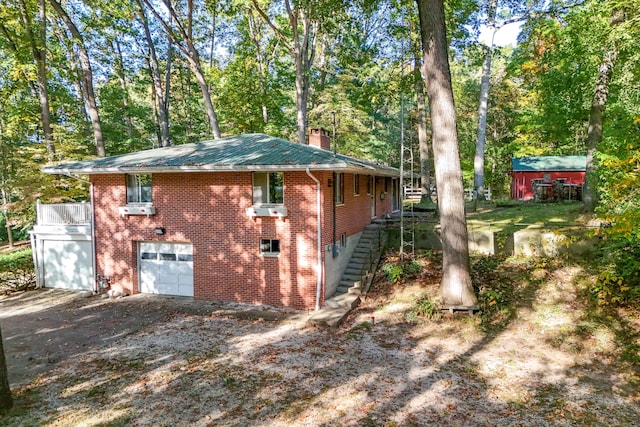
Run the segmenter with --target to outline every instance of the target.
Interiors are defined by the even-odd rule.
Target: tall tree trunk
[[[142,0],[144,4],[150,11],[162,26],[167,34],[184,55],[201,91],[206,114],[211,128],[214,139],[219,139],[221,135],[215,110],[208,85],[202,69],[201,59],[193,38],[192,29],[193,9],[193,5],[191,1],[187,1],[186,23],[186,27],[181,23],[175,10],[168,0],[163,0],[163,3],[170,15],[171,23],[175,24],[175,29],[166,21],[163,18],[154,7],[149,0]]]
[[[166,112],[167,118],[167,124],[169,127],[170,118],[169,111],[171,96],[171,76],[173,60],[173,50],[172,41],[171,37],[167,36],[167,52],[164,85],[165,94],[164,95],[164,108]]]
[[[0,329],[0,414],[3,414],[13,407],[13,402],[9,385],[7,368],[2,339],[2,334]]]
[[[129,98],[127,81],[125,72],[124,63],[120,42],[116,39],[114,43],[112,40],[111,46],[116,54],[116,65],[115,69],[123,94],[122,102],[123,106],[123,116],[129,140],[131,140],[133,135],[133,124],[130,116],[128,112],[129,110]]]
[[[421,62],[419,52],[419,45],[414,50],[414,67],[415,89],[417,104],[417,127],[420,161],[420,179],[422,192],[421,197],[421,203],[432,203],[431,181],[429,143],[427,133],[427,126],[426,103],[424,89],[424,82],[420,70]]]
[[[169,127],[167,105],[164,96],[160,71],[159,63],[156,52],[153,39],[148,24],[148,22],[144,8],[140,0],[138,2],[139,9],[138,12],[144,31],[147,42],[149,53],[149,61],[153,85],[154,100],[155,104],[154,108],[157,113],[159,130],[159,147],[167,147],[171,145],[169,137]]]
[[[7,193],[8,181],[7,177],[9,170],[9,166],[6,161],[8,157],[5,149],[5,145],[2,139],[3,138],[4,124],[4,120],[0,117],[0,193],[2,205],[2,211],[5,221],[5,226],[7,233],[9,247],[13,247],[13,239],[12,228],[9,219],[9,198]]]
[[[267,96],[267,80],[265,55],[263,54],[261,40],[261,34],[260,27],[254,16],[252,8],[248,8],[247,12],[248,26],[250,37],[254,45],[256,58],[256,63],[260,79],[261,95],[261,107],[263,123],[268,123],[268,110],[266,102]]]
[[[497,0],[489,0],[487,15],[488,17],[487,26],[487,30],[491,32],[491,40],[486,53],[482,68],[478,113],[478,120],[476,150],[474,160],[474,187],[478,200],[485,200],[484,172],[485,166],[485,156],[486,134],[487,121],[488,99],[490,83],[491,65],[495,32],[496,32],[495,23],[497,4]]]
[[[37,72],[37,84],[41,113],[42,131],[48,155],[49,162],[52,162],[55,154],[55,147],[51,125],[49,98],[47,80],[46,47],[46,7],[45,0],[38,0],[39,16],[39,25],[37,36],[32,32],[32,24],[28,9],[24,0],[20,0],[20,10],[25,30],[31,49],[33,58],[36,64]]]
[[[438,195],[443,253],[443,276],[440,288],[442,306],[470,307],[477,303],[469,271],[468,239],[464,206],[464,192],[462,181],[456,123],[456,117],[449,64],[443,0],[416,0],[418,4],[423,50],[423,73],[425,77],[431,119],[436,182]]]
[[[618,54],[617,46],[613,40],[609,40],[606,47],[598,72],[590,114],[587,141],[586,178],[583,190],[583,208],[585,212],[594,212],[596,206],[598,202],[598,181],[597,170],[598,166],[595,156],[599,144],[602,140],[604,118],[609,90],[609,86],[614,69]],[[624,21],[624,11],[615,9],[610,20],[610,25],[614,26]]]
[[[82,73],[83,91],[88,113],[91,120],[97,155],[103,158],[106,154],[103,135],[95,95],[93,80],[93,76],[89,54],[84,44],[84,40],[79,30],[61,5],[55,0],[49,0],[55,11],[70,31],[71,35],[77,46]]]
[[[288,16],[291,36],[286,35],[279,29],[258,4],[257,0],[253,0],[253,4],[256,10],[270,27],[271,27],[293,57],[296,69],[295,71],[296,103],[297,110],[296,119],[298,131],[298,142],[302,144],[306,143],[307,116],[309,92],[309,79],[311,67],[314,61],[316,37],[319,26],[317,20],[313,19],[311,7],[309,2],[305,3],[304,7],[298,2],[292,6],[290,0],[285,0],[285,6]],[[299,27],[300,23],[302,27],[302,35]]]
[[[14,245],[13,235],[12,228],[9,218],[9,210],[8,205],[9,201],[6,189],[6,185],[4,177],[4,173],[2,173],[2,180],[0,190],[0,194],[2,201],[2,211],[5,221],[5,228],[7,232],[8,240],[8,245],[11,249]]]

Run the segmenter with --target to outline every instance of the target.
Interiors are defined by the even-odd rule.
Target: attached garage
[[[36,279],[39,287],[64,289],[83,291],[94,291],[94,263],[92,239],[90,226],[65,226],[37,225],[31,233],[32,237],[32,246],[36,268]]]
[[[92,246],[90,241],[43,240],[44,286],[48,288],[57,288],[75,290],[93,290]]]
[[[184,243],[152,242],[140,242],[138,253],[139,273],[139,291],[143,293],[183,296],[194,296],[193,263],[193,245]]]

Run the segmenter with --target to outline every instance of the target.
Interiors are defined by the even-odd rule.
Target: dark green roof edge
[[[246,134],[242,135],[169,147],[160,148],[89,160],[63,163],[44,167],[43,172],[51,174],[64,174],[147,173],[216,171],[223,172],[268,170],[324,170],[347,171],[393,176],[399,175],[398,169],[389,166],[350,157],[312,146],[300,144],[263,134]]]
[[[528,157],[512,158],[512,172],[530,172],[535,171],[539,172],[572,171],[586,171],[586,156],[541,156],[537,157]]]

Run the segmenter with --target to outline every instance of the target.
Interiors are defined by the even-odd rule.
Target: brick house
[[[397,169],[330,152],[329,135],[323,130],[311,130],[309,146],[261,134],[251,134],[45,167],[44,173],[67,175],[88,175],[92,192],[94,264],[96,277],[108,277],[112,289],[128,294],[139,292],[189,296],[202,300],[237,302],[309,309],[321,307],[325,299],[335,293],[342,273],[364,228],[374,220],[399,209],[399,173]]]

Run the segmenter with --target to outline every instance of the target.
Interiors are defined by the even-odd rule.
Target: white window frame
[[[359,196],[360,194],[361,189],[360,188],[360,175],[358,174],[354,174],[353,177],[353,195],[355,196]]]
[[[252,176],[252,194],[253,206],[284,206],[284,172],[254,172]],[[275,175],[280,175],[282,182],[282,201],[271,201],[275,196],[271,190],[271,181]],[[256,179],[256,177],[264,179]]]
[[[344,173],[339,173],[335,172],[333,177],[334,193],[334,203],[337,205],[342,205],[345,203],[344,190]]]
[[[126,190],[126,200],[128,205],[151,205],[153,202],[153,182],[151,174],[125,174]],[[148,179],[148,185],[142,181]],[[146,192],[145,189],[149,189]]]

